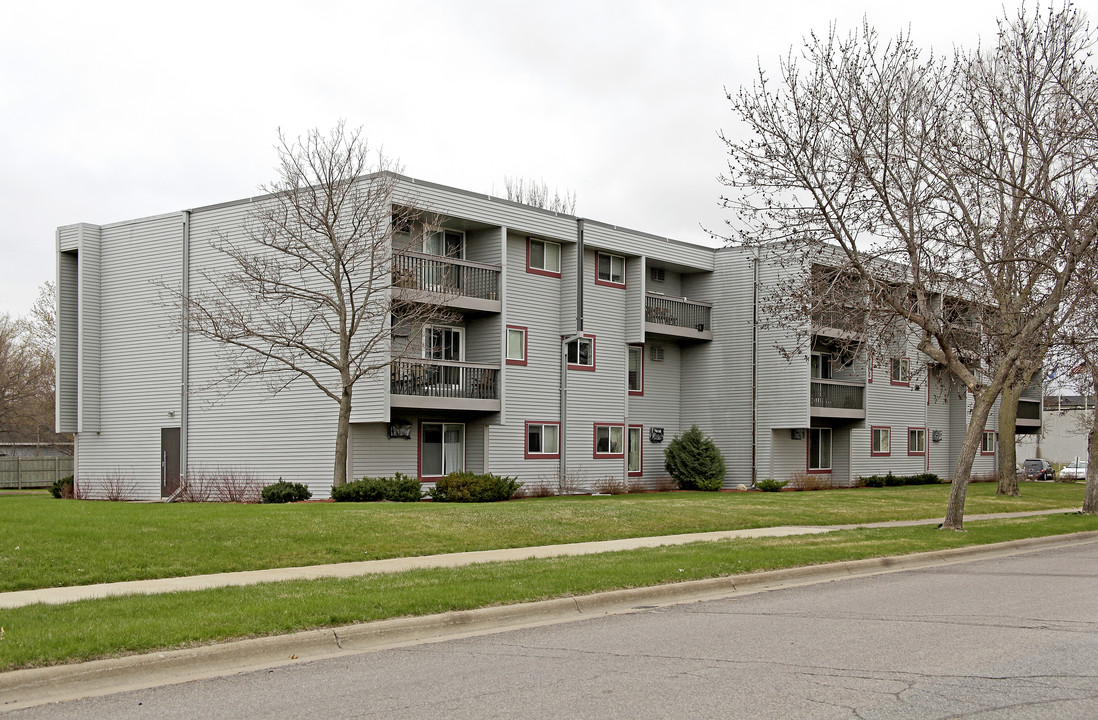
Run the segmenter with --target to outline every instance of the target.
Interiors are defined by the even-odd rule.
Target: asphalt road
[[[726,600],[697,603],[352,656],[12,712],[3,718],[280,718],[303,717],[362,718],[682,718],[1098,718],[1098,542],[997,559],[778,590]]]

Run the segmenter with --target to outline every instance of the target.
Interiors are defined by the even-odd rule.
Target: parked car
[[[1087,461],[1077,460],[1061,469],[1060,476],[1060,480],[1085,480],[1087,476],[1087,471],[1088,465]]]
[[[1055,479],[1055,472],[1053,467],[1049,461],[1042,459],[1026,459],[1023,464],[1023,470],[1027,480],[1031,480],[1050,481]]]

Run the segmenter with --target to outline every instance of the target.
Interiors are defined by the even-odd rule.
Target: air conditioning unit
[[[650,273],[651,279],[655,282],[659,282],[661,283],[665,281],[665,269],[661,267],[650,267]]]
[[[806,430],[803,428],[794,428],[790,430],[790,436],[792,440],[804,440],[806,436]]]
[[[662,345],[652,345],[650,349],[650,359],[655,362],[662,362],[664,359],[664,349]]]
[[[931,434],[933,442],[941,442],[943,438],[943,430],[933,430]]]

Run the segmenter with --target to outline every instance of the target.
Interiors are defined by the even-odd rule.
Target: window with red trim
[[[560,422],[535,422],[527,421],[525,425],[525,459],[559,459],[560,455],[559,437],[560,433]]]
[[[925,454],[926,448],[926,432],[925,428],[917,427],[908,427],[908,455],[915,456],[921,456]]]
[[[584,337],[573,340],[566,345],[566,356],[568,369],[595,371],[595,335],[585,335]]]
[[[527,272],[552,277],[561,277],[561,245],[558,243],[527,237]]]
[[[891,362],[891,384],[907,386],[910,382],[910,360],[907,358],[893,358]]]
[[[524,326],[510,325],[506,325],[507,337],[506,364],[511,365],[518,365],[523,366],[527,365],[528,335],[528,328]]]
[[[594,440],[593,457],[597,459],[608,458],[624,458],[624,424],[614,424],[594,423]]]
[[[642,345],[632,345],[628,347],[628,363],[627,367],[628,377],[628,389],[629,395],[643,396],[644,392],[644,349]]]
[[[981,445],[981,455],[994,455],[996,450],[997,434],[995,431],[984,431],[983,433]]]
[[[876,456],[887,456],[891,454],[890,443],[890,427],[873,427],[871,430],[871,455]]]
[[[599,252],[596,255],[596,270],[595,283],[600,285],[625,288],[626,284],[625,258],[621,256]]]
[[[627,440],[627,471],[629,476],[639,476],[643,474],[643,425],[631,425],[628,427]]]
[[[830,473],[832,469],[832,428],[809,428],[808,437],[808,451],[807,472],[812,473]]]

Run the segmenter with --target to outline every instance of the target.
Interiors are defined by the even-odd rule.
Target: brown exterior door
[[[161,497],[170,497],[180,486],[180,428],[162,428],[161,433]]]

